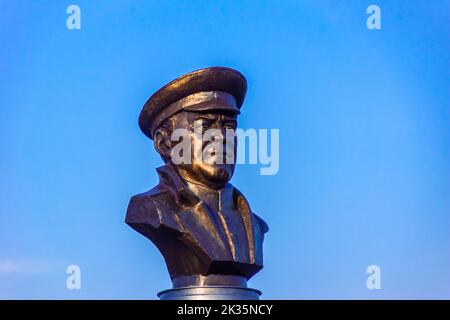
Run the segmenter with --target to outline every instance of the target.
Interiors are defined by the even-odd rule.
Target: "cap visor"
[[[190,106],[183,109],[183,110],[187,111],[198,112],[215,111],[213,110],[222,111],[226,111],[231,112],[236,114],[240,114],[240,110],[235,106],[221,103],[219,104],[216,102],[208,102],[206,103],[202,103]]]

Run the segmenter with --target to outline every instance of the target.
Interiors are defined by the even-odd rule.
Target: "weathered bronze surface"
[[[170,157],[174,143],[171,139],[171,133],[176,129],[185,128],[193,141],[199,138],[194,133],[194,122],[200,119],[204,124],[203,129],[213,128],[223,131],[236,128],[238,115],[246,94],[246,80],[240,73],[232,69],[221,67],[213,67],[192,72],[171,82],[156,92],[145,104],[139,119],[140,128],[154,143],[155,148],[166,164],[156,169],[159,176],[159,184],[149,191],[132,197],[126,214],[126,223],[153,242],[164,257],[174,288],[190,286],[216,285],[246,287],[246,282],[263,267],[263,243],[264,235],[268,230],[267,224],[252,211],[245,197],[229,181],[234,173],[235,163],[207,163],[196,160],[192,151],[191,163],[175,164]],[[198,141],[204,149],[207,142]],[[234,157],[236,154],[236,143],[234,143]]]

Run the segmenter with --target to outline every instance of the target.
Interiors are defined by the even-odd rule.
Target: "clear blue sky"
[[[86,299],[97,298],[154,299],[157,292],[171,286],[162,258],[153,245],[123,223],[130,195],[145,191],[157,183],[155,168],[162,163],[148,139],[138,130],[137,115],[150,94],[168,81],[184,73],[207,66],[222,65],[238,69],[248,78],[248,95],[239,120],[242,128],[280,128],[280,172],[274,176],[259,176],[259,165],[239,165],[232,182],[246,195],[254,210],[271,225],[265,241],[265,268],[250,281],[250,286],[263,290],[263,298],[309,299],[314,298],[450,298],[450,1],[316,1],[54,1],[0,1],[0,298]],[[66,266],[77,263],[82,269],[82,290],[66,290]],[[366,289],[366,268],[373,263],[382,267],[381,290]],[[366,29],[366,8],[373,3],[381,7],[382,30]],[[81,7],[81,30],[66,29],[66,8],[72,3]]]

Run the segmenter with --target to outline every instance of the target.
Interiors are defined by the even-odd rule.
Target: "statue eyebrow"
[[[219,122],[224,123],[228,123],[237,124],[237,120],[233,119],[224,119]]]
[[[213,116],[204,115],[200,115],[196,117],[196,120],[203,120],[214,121],[218,118],[216,116],[212,115]]]

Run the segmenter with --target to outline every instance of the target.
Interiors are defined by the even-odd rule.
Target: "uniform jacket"
[[[157,247],[163,256],[172,279],[182,276],[193,275],[226,274],[243,276],[248,279],[263,267],[263,252],[262,248],[264,235],[268,230],[268,226],[262,219],[252,212],[246,199],[235,187],[229,184],[219,191],[186,183],[171,166],[167,164],[157,169],[160,181],[156,187],[144,193],[133,196],[130,201],[126,216],[126,223],[153,242]]]

